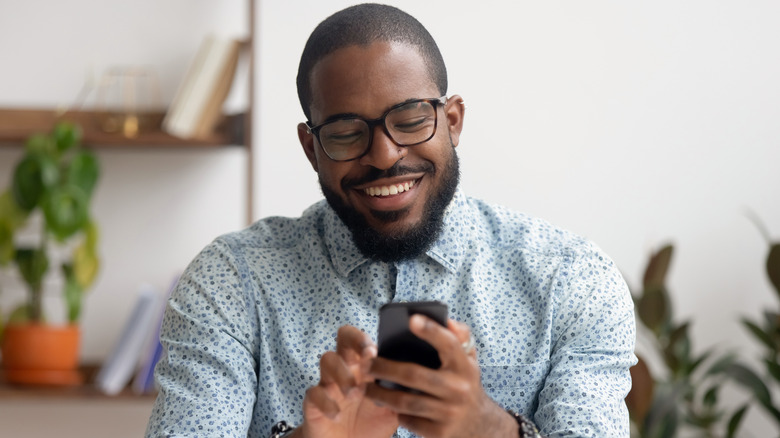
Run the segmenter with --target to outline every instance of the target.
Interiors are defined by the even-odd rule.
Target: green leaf
[[[87,249],[93,253],[97,253],[97,246],[99,239],[99,227],[95,222],[90,219],[89,218],[86,224],[85,223],[84,232],[85,238],[84,245]]]
[[[748,404],[745,404],[733,414],[728,423],[727,427],[727,431],[726,438],[731,438],[735,437],[738,430],[741,422],[749,406]]]
[[[738,383],[750,390],[753,393],[757,400],[765,406],[772,406],[772,402],[771,395],[767,387],[760,377],[751,370],[743,365],[735,363],[730,365],[727,370],[727,374]]]
[[[674,437],[680,421],[677,406],[678,407],[681,387],[675,387],[659,392],[648,412],[642,425],[642,437]]]
[[[764,310],[763,314],[765,323],[765,327],[770,328],[776,328],[780,327],[780,314],[776,312],[769,310]]]
[[[8,221],[0,219],[0,266],[4,266],[14,259],[15,252],[14,241],[14,230],[8,222]]]
[[[656,333],[660,333],[662,327],[670,319],[670,303],[665,290],[662,286],[661,288],[656,288],[646,289],[640,298],[637,310],[638,315],[643,324],[652,330]]]
[[[16,202],[23,210],[28,211],[32,210],[41,200],[47,190],[57,183],[59,172],[57,166],[51,158],[38,154],[28,154],[18,163],[14,171],[12,186],[12,193]]]
[[[96,156],[92,153],[88,151],[78,151],[72,158],[69,164],[67,172],[67,182],[80,187],[87,196],[91,195],[99,177],[99,164]]]
[[[717,404],[718,398],[718,392],[721,386],[717,385],[713,385],[706,391],[703,397],[703,402],[704,406],[711,409]]]
[[[690,358],[690,339],[688,335],[688,329],[690,322],[685,322],[672,331],[669,336],[669,344],[668,348],[670,354],[677,358],[679,362],[687,364]]]
[[[776,350],[776,346],[774,341],[771,336],[765,332],[757,325],[751,321],[746,318],[742,318],[742,323],[749,331],[753,336],[771,350],[774,351]]]
[[[13,229],[15,229],[22,226],[28,218],[29,214],[21,208],[15,200],[10,188],[9,190],[1,194],[0,195],[0,221],[5,221]]]
[[[769,373],[776,381],[780,382],[780,364],[773,360],[767,359],[763,362],[765,362],[767,369]]]
[[[85,239],[81,244],[74,249],[72,260],[72,271],[77,284],[83,289],[88,288],[94,282],[100,267],[99,259],[97,255],[95,247],[89,245],[90,239]]]
[[[50,135],[38,133],[30,136],[25,143],[26,150],[29,154],[36,155],[42,155],[51,157],[54,155],[55,145]]]
[[[63,153],[77,145],[81,139],[81,131],[79,127],[71,123],[61,122],[54,126],[52,133],[52,137],[56,145],[56,149],[59,153]]]
[[[81,312],[82,299],[84,291],[77,281],[72,265],[67,264],[63,264],[62,269],[65,279],[65,287],[64,292],[68,316],[68,320],[71,324],[79,320]]]
[[[687,375],[691,375],[697,368],[713,354],[713,350],[708,350],[703,353],[697,358],[690,362],[687,368]]]
[[[645,289],[658,289],[664,287],[665,283],[665,279],[670,265],[673,251],[673,245],[666,245],[656,253],[652,255],[645,272],[643,279],[643,284]]]
[[[735,362],[736,358],[734,355],[728,354],[720,358],[706,371],[705,375],[716,375],[726,373],[731,365]]]
[[[775,243],[771,246],[769,254],[766,261],[766,265],[767,273],[778,295],[780,295],[780,243]]]
[[[88,197],[78,186],[72,185],[66,185],[52,189],[49,195],[44,200],[42,207],[47,227],[59,241],[63,241],[74,234],[85,226],[88,220]]]
[[[40,289],[44,277],[48,269],[49,263],[46,252],[39,249],[32,249],[27,248],[23,249],[18,249],[15,256],[17,265],[21,275],[27,284],[34,290]]]

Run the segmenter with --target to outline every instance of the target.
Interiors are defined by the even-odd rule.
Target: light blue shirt
[[[155,369],[160,388],[147,431],[147,437],[184,436],[266,437],[272,425],[281,420],[301,424],[304,392],[319,381],[319,357],[334,348],[337,328],[353,324],[375,338],[379,306],[391,301],[441,300],[449,305],[450,317],[468,324],[476,338],[484,391],[501,406],[530,416],[546,437],[629,437],[629,421],[624,399],[631,386],[629,367],[634,364],[635,325],[632,300],[622,277],[614,263],[592,243],[545,222],[476,200],[458,192],[447,210],[441,235],[427,253],[412,260],[395,263],[372,262],[358,251],[347,228],[324,200],[312,206],[299,218],[267,218],[242,231],[221,236],[205,248],[188,267],[171,296],[165,314],[161,338],[167,353]],[[397,437],[416,436],[400,428]]]

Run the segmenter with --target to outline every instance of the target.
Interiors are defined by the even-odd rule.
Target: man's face
[[[327,157],[312,134],[307,133],[305,124],[299,125],[299,138],[309,160],[318,175],[323,192],[331,205],[353,232],[357,244],[366,255],[385,260],[412,257],[425,250],[434,239],[444,210],[451,199],[457,184],[458,166],[454,148],[458,143],[463,117],[462,98],[453,95],[444,106],[437,107],[437,128],[433,138],[424,143],[409,147],[398,147],[379,126],[374,128],[372,145],[365,156],[351,161],[337,162]],[[314,68],[310,79],[312,91],[311,122],[316,125],[335,115],[349,114],[369,119],[379,118],[391,106],[413,99],[439,97],[437,88],[431,79],[423,59],[413,47],[397,43],[377,42],[367,46],[350,46],[339,50],[322,59]],[[382,247],[392,243],[403,248],[393,250]],[[363,246],[361,239],[377,240]],[[377,195],[383,189],[396,194]],[[414,245],[426,236],[427,242]]]

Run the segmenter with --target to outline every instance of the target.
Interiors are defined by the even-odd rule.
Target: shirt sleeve
[[[559,292],[553,296],[558,300],[553,322],[551,368],[540,394],[535,420],[546,437],[570,436],[585,437],[629,437],[630,431],[628,412],[624,400],[631,387],[629,368],[637,362],[634,353],[636,333],[633,302],[624,279],[612,261],[592,246],[586,253],[572,259],[569,267],[563,266],[558,270],[556,282]]]
[[[251,277],[242,259],[235,257],[225,242],[217,240],[205,248],[186,269],[168,301],[161,330],[161,340],[165,353],[155,369],[159,390],[146,431],[146,437],[222,436],[231,437],[246,436],[251,422],[257,384],[257,373],[255,360],[257,323],[256,310],[246,292],[252,290]]]

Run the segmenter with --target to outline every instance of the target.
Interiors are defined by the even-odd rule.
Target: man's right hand
[[[339,328],[336,351],[327,351],[320,360],[320,381],[317,385],[308,389],[303,404],[304,423],[291,435],[296,438],[389,438],[399,426],[397,415],[389,409],[377,406],[373,401],[364,397],[366,384],[374,380],[367,374],[377,350],[369,336],[351,325]]]

